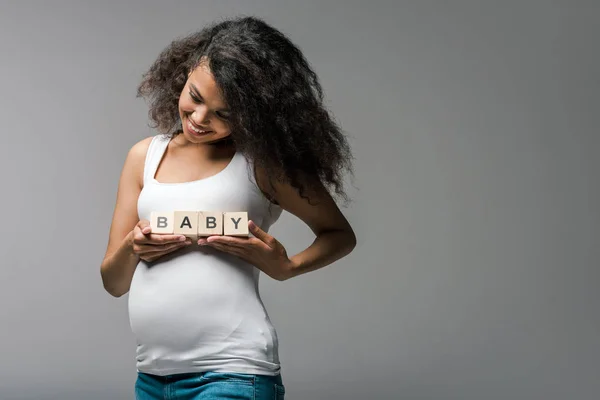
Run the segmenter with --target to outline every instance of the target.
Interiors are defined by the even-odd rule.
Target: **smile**
[[[188,120],[187,123],[188,128],[196,133],[201,134],[205,134],[211,132],[213,131],[206,130],[202,130],[197,128],[192,124],[190,120]]]

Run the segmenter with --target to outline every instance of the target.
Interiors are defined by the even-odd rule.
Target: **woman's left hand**
[[[291,277],[291,271],[293,267],[293,262],[288,258],[286,250],[281,243],[258,227],[253,221],[249,221],[248,226],[249,230],[255,237],[212,236],[198,240],[198,245],[207,245],[217,249],[234,255],[252,264],[271,277],[279,281],[283,281]]]

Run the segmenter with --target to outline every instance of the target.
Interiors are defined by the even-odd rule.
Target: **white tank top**
[[[259,294],[259,269],[235,256],[207,246],[199,246],[194,242],[186,248],[178,250],[151,263],[140,260],[134,273],[128,297],[128,309],[131,328],[137,343],[136,358],[137,371],[163,376],[179,373],[212,371],[272,375],[280,374],[277,335]],[[169,137],[160,134],[153,137],[146,156],[143,188],[138,199],[138,218],[149,220],[151,211],[197,210],[202,211],[248,211],[248,217],[266,231],[281,216],[282,208],[270,204],[256,184],[250,162],[238,151],[225,169],[215,175],[200,180],[182,183],[160,183],[153,177],[169,143]]]

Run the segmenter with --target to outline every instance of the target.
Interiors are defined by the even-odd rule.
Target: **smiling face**
[[[183,134],[189,142],[197,144],[208,144],[229,136],[231,132],[228,121],[230,113],[222,97],[218,87],[206,63],[202,63],[188,75],[188,79],[180,95],[179,102],[179,112],[183,129]]]

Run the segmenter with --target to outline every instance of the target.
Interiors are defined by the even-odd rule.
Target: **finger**
[[[146,244],[140,245],[136,245],[135,249],[138,254],[142,254],[159,253],[165,251],[172,251],[172,250],[187,246],[186,242],[182,242],[180,243],[174,243],[162,246]]]
[[[210,236],[205,239],[209,243],[213,243],[213,242],[236,246],[241,247],[247,246],[250,238],[243,238],[228,236]]]
[[[219,243],[235,247],[247,252],[253,250],[258,249],[268,251],[273,250],[268,245],[261,240],[257,238],[241,238],[226,236],[214,236],[207,238],[207,243],[203,244]]]
[[[247,254],[242,251],[232,248],[227,249],[229,250],[219,250],[225,253],[230,254],[241,259],[245,261],[250,262],[249,258],[248,258]]]
[[[144,244],[148,242],[148,236],[143,234],[143,233],[139,227],[134,228],[133,239],[133,243],[136,244]]]
[[[188,240],[186,236],[182,235],[157,234],[151,234],[149,238],[149,240],[151,243],[160,245],[164,244],[180,242],[184,242]]]
[[[206,245],[213,247],[220,250],[227,250],[231,248],[231,246],[228,246],[228,245],[216,242],[207,242]]]
[[[274,241],[274,237],[268,234],[259,227],[251,220],[248,222],[248,226],[251,233],[256,237],[265,243],[270,246]]]
[[[188,247],[185,245],[181,245],[175,244],[168,248],[163,248],[159,250],[154,251],[150,251],[143,254],[144,258],[148,259],[155,260],[168,254],[173,253],[184,248],[184,247]],[[142,258],[142,256],[139,257]]]
[[[185,244],[173,244],[160,248],[158,248],[154,251],[150,251],[150,253],[165,254],[175,251],[181,248],[187,247],[187,245]]]
[[[138,226],[143,234],[147,234],[151,233],[151,229],[150,224],[148,220],[141,220],[138,222]]]
[[[168,243],[183,242],[187,239],[184,235],[155,234],[144,235],[136,230],[134,233],[134,243],[143,244],[160,245]]]
[[[232,246],[225,244],[214,242],[210,242],[209,245],[221,251],[236,255],[242,257],[245,253],[242,249]]]

